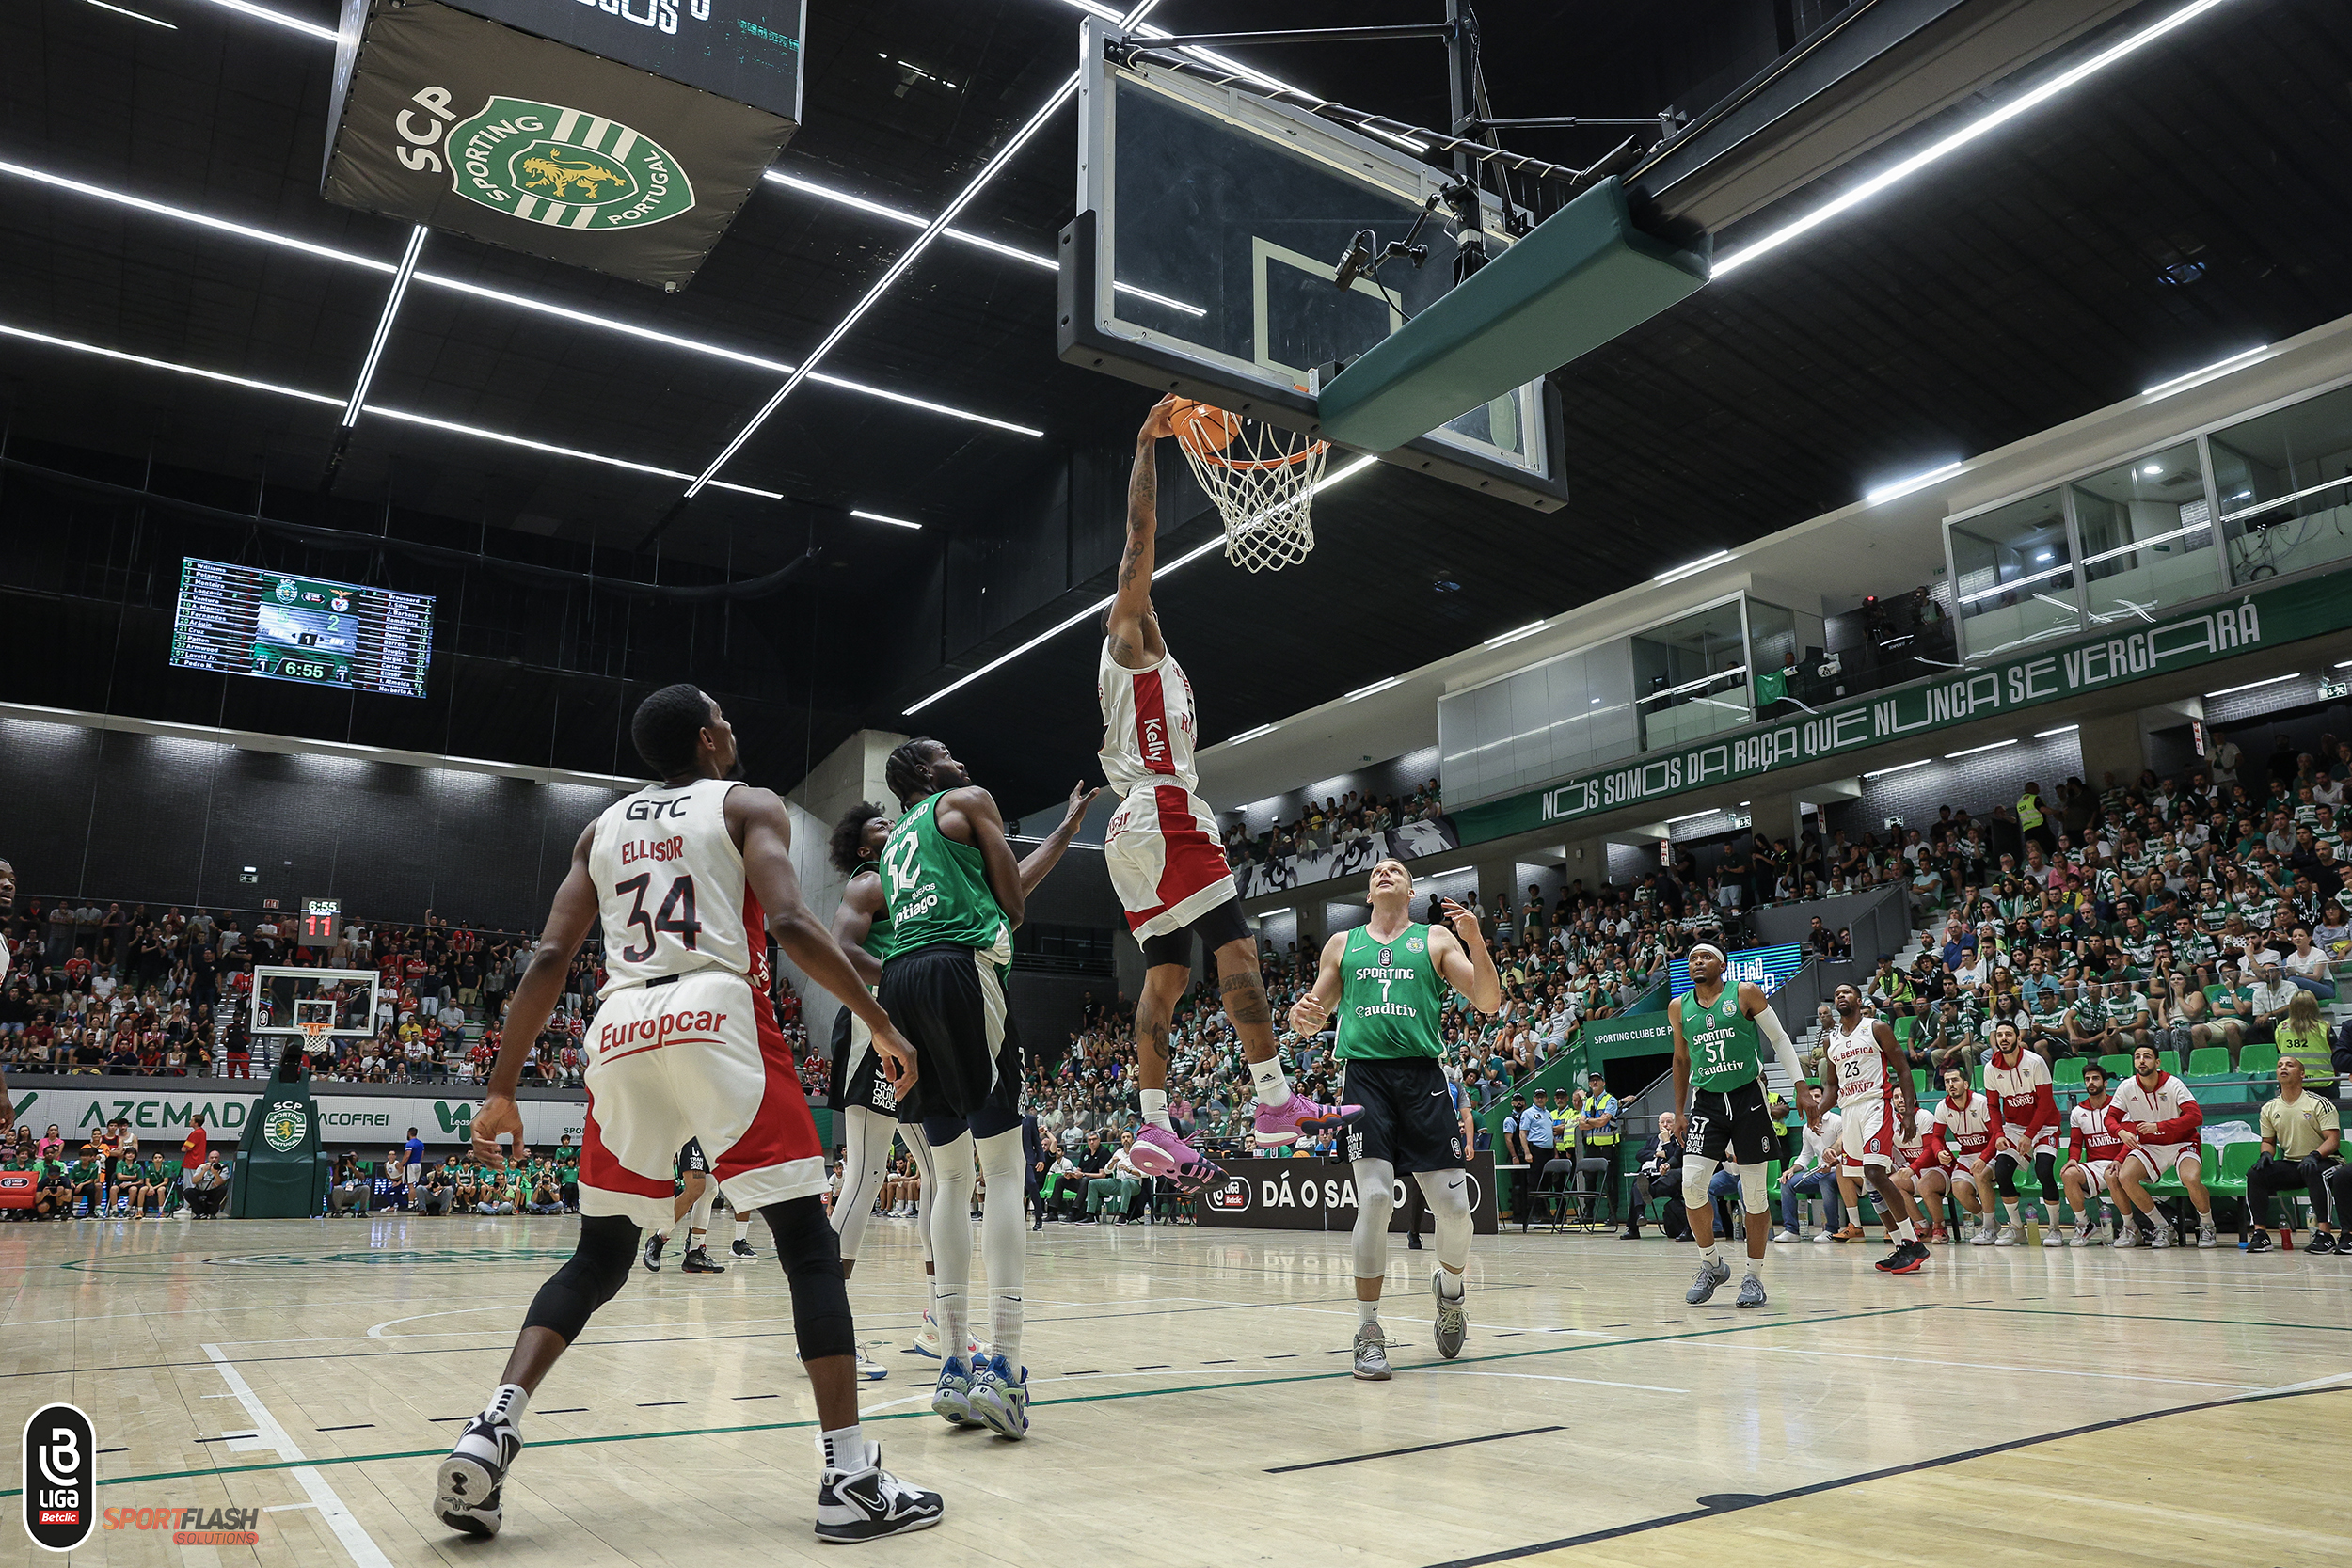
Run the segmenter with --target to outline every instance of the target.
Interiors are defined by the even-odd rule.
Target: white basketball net
[[[332,1049],[329,1034],[333,1026],[331,1021],[320,1022],[302,1020],[295,1024],[304,1037],[306,1053],[318,1054],[326,1053]]]
[[[1179,440],[1198,482],[1215,502],[1225,523],[1228,561],[1251,571],[1277,570],[1303,560],[1315,547],[1311,520],[1311,501],[1327,456],[1329,444],[1244,416],[1239,433],[1223,451],[1203,453],[1183,439]]]

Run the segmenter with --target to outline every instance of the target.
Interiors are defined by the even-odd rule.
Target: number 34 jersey
[[[723,815],[727,795],[740,781],[701,779],[678,787],[653,785],[608,808],[596,820],[588,865],[599,899],[608,978],[603,994],[697,971],[719,970],[744,976],[763,994],[770,984],[764,913],[747,885],[741,853],[729,833]]]

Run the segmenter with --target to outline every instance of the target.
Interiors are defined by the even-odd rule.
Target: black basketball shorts
[[[893,955],[884,967],[878,998],[916,1054],[919,1079],[910,1093],[899,1099],[897,1114],[900,1122],[921,1122],[933,1145],[948,1142],[967,1125],[977,1137],[992,1136],[1021,1124],[1025,1061],[1008,1015],[999,968],[977,949],[958,943],[937,943]]]
[[[833,1034],[833,1065],[831,1078],[831,1102],[837,1110],[865,1109],[891,1118],[898,1116],[898,1100],[884,1070],[880,1053],[872,1049],[870,1030],[847,1007],[843,1007],[836,1012]]]
[[[1343,1103],[1361,1103],[1365,1114],[1343,1134],[1343,1152],[1349,1160],[1375,1159],[1389,1161],[1397,1174],[1464,1168],[1466,1160],[1459,1117],[1440,1065],[1434,1057],[1354,1059],[1343,1062],[1340,1098]]]
[[[1686,1153],[1709,1161],[1744,1164],[1764,1164],[1778,1154],[1778,1140],[1760,1080],[1752,1080],[1728,1091],[1702,1091],[1692,1094],[1685,1140]]]

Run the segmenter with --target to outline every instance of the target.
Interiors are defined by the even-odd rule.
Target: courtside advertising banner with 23
[[[796,127],[795,119],[429,0],[346,0],[322,194],[334,202],[675,291],[691,279]],[[660,10],[635,0],[628,9],[644,8],[659,38]],[[777,8],[798,29],[797,8]]]

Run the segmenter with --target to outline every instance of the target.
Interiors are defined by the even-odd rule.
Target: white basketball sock
[[[857,1473],[868,1468],[871,1463],[859,1423],[853,1423],[848,1427],[824,1431],[819,1435],[826,1468],[836,1473]]]
[[[1170,1132],[1174,1132],[1168,1111],[1168,1095],[1165,1089],[1139,1089],[1140,1107],[1142,1117],[1146,1123]]]
[[[1258,1103],[1268,1108],[1278,1108],[1287,1103],[1292,1097],[1292,1090],[1279,1054],[1261,1061],[1248,1063]]]
[[[1378,1305],[1377,1300],[1369,1301],[1359,1299],[1356,1305],[1360,1326],[1375,1323]]]
[[[736,1215],[734,1229],[734,1239],[737,1243],[747,1243],[750,1236],[751,1222],[748,1216],[739,1212]]]

